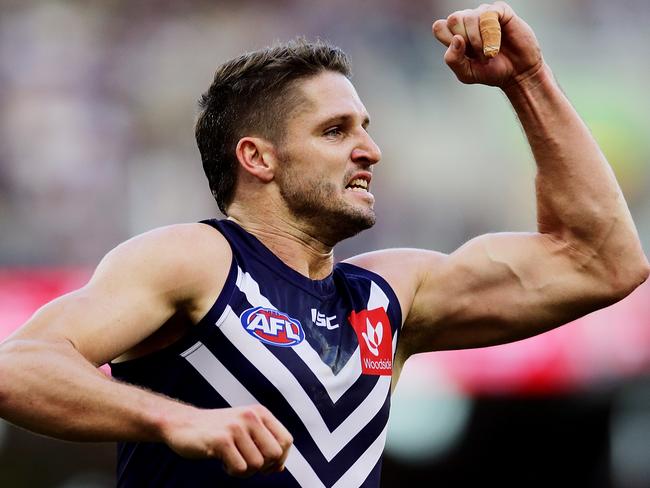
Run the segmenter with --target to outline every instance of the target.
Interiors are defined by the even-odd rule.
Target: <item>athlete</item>
[[[433,24],[433,34],[447,49],[443,59],[462,83],[491,85],[503,90],[522,123],[536,161],[537,232],[492,234],[475,238],[450,255],[424,250],[398,249],[370,252],[334,265],[333,245],[373,225],[372,173],[382,154],[368,132],[369,117],[349,78],[348,62],[342,51],[325,44],[300,41],[244,55],[221,66],[201,102],[202,111],[196,126],[197,141],[212,192],[227,219],[159,228],[123,243],[105,256],[86,286],[43,307],[0,347],[0,414],[10,421],[43,434],[76,441],[119,441],[118,478],[119,486],[229,486],[378,487],[391,388],[408,356],[419,352],[487,346],[523,339],[551,329],[623,298],[647,278],[649,271],[631,216],[612,172],[594,140],[557,85],[529,26],[503,2],[457,12]],[[479,26],[480,13],[496,11],[502,34],[501,50],[495,58],[484,57]],[[114,378],[106,377],[96,367],[110,361]]]

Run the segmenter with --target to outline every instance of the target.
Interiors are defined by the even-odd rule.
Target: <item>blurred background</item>
[[[450,252],[476,234],[505,230],[535,230],[534,163],[512,111],[497,89],[460,85],[442,61],[444,50],[430,35],[431,21],[479,2],[385,0],[306,2],[292,0],[240,1],[18,1],[0,0],[0,340],[8,335],[46,301],[83,284],[100,258],[120,241],[159,225],[200,220],[217,214],[202,169],[192,133],[197,101],[220,63],[243,52],[300,35],[325,38],[345,49],[352,58],[355,84],[372,117],[371,133],[384,152],[373,182],[378,221],[374,229],[339,245],[337,259],[375,248],[411,246]],[[551,485],[634,488],[650,486],[650,287],[646,284],[621,303],[547,334],[514,344],[484,349],[423,355],[410,359],[394,395],[382,486],[462,486],[485,482],[522,486]],[[645,0],[552,0],[545,2],[511,1],[511,6],[533,26],[556,77],[600,143],[621,182],[647,253],[650,243],[650,96],[647,89],[650,4]],[[101,487],[114,485],[115,448],[110,444],[72,444],[30,434],[0,420],[0,487]]]

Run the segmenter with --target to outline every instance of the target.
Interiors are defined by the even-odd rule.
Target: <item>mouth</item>
[[[352,191],[357,192],[369,193],[369,189],[370,179],[371,179],[370,175],[364,174],[356,174],[349,182],[345,188]]]

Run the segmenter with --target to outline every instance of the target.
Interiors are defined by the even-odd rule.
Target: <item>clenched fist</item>
[[[293,439],[287,429],[264,407],[260,405],[210,410],[194,409],[188,410],[185,405],[183,415],[175,417],[165,430],[164,437],[166,443],[176,452],[184,457],[195,458],[215,458],[221,460],[227,473],[233,476],[244,477],[250,476],[258,472],[269,473],[283,470]]]
[[[515,13],[509,5],[500,1],[493,4],[483,4],[477,8],[454,12],[445,19],[435,21],[431,29],[435,37],[448,48],[444,57],[445,61],[461,82],[469,84],[477,83],[505,88],[522,82],[539,71],[544,63],[538,42],[531,28],[520,18]],[[490,60],[483,55],[483,41],[479,28],[479,16],[486,11],[492,11],[497,13],[502,32],[500,53]]]

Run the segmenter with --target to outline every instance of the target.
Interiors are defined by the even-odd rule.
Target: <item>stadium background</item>
[[[303,2],[291,0],[243,1],[0,1],[0,338],[5,337],[42,303],[83,283],[102,254],[126,238],[160,225],[206,218],[215,212],[192,137],[197,97],[209,84],[216,65],[241,52],[299,35],[327,38],[352,55],[355,84],[373,119],[371,132],[384,152],[373,182],[379,220],[375,228],[340,245],[337,259],[370,249],[395,246],[425,247],[449,252],[476,234],[497,230],[534,230],[533,163],[510,107],[496,89],[461,86],[442,62],[443,49],[430,36],[430,22],[457,9],[476,6],[470,2],[386,0]],[[580,487],[650,487],[650,287],[645,285],[622,303],[554,332],[516,344],[481,350],[439,353],[410,359],[396,393],[384,469],[384,486],[462,486],[485,482],[524,486],[566,484]],[[650,97],[647,90],[650,5],[646,0],[583,0],[536,2],[513,0],[510,4],[534,27],[546,57],[562,86],[592,130],[616,171],[634,216],[647,253],[650,242]],[[107,444],[71,444],[32,435],[0,421],[0,487],[100,487],[113,485],[114,446]]]

